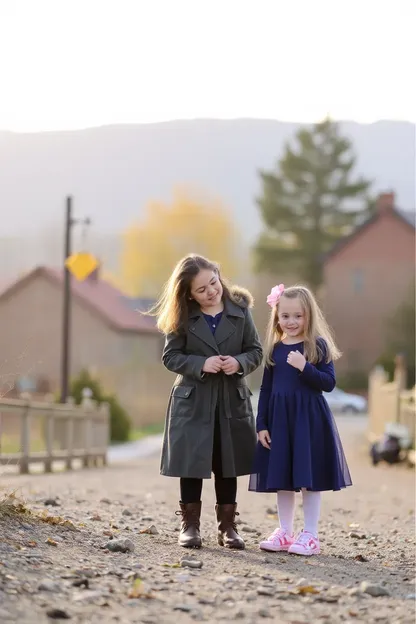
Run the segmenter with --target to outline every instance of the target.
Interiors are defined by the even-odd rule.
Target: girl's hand
[[[232,375],[236,373],[240,370],[240,364],[234,357],[230,356],[220,356],[222,363],[222,368],[223,372],[227,375]]]
[[[269,450],[270,450],[271,440],[268,430],[263,430],[259,432],[258,432],[257,436],[258,440],[262,445],[264,447]]]
[[[222,370],[222,361],[220,357],[221,356],[212,356],[208,358],[207,358],[203,366],[202,371],[206,373],[210,373],[215,374]]]
[[[298,369],[301,371],[305,370],[304,369],[306,364],[306,360],[303,354],[302,354],[298,351],[291,351],[288,356],[287,359],[287,363],[291,365],[293,367]]]

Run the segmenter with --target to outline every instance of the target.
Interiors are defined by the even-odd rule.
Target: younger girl
[[[261,492],[276,492],[280,526],[265,540],[260,543],[260,548],[269,551],[285,551],[300,555],[311,555],[320,553],[318,533],[321,497],[321,491],[338,490],[352,484],[348,468],[335,422],[322,392],[331,392],[336,384],[333,361],[341,355],[335,344],[328,326],[314,297],[307,288],[298,286],[287,289],[281,284],[272,289],[267,301],[272,308],[265,347],[265,368],[259,398],[257,421],[258,443],[249,490]],[[303,491],[304,530],[294,537],[295,492]]]
[[[189,255],[178,263],[156,308],[158,326],[166,335],[163,362],[167,369],[178,375],[171,392],[167,413],[161,462],[161,475],[180,478],[180,511],[182,523],[178,542],[181,546],[199,548],[201,544],[200,527],[202,480],[215,475],[216,507],[219,545],[243,550],[244,542],[238,534],[235,521],[236,507],[237,476],[250,474],[256,446],[256,431],[249,390],[244,378],[261,364],[262,349],[249,309],[253,300],[248,292],[236,287],[228,288],[220,275],[217,265],[201,256]]]

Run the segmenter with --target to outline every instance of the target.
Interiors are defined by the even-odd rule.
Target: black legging
[[[230,504],[235,504],[236,500],[237,486],[237,480],[235,477],[227,478],[222,477],[222,467],[221,444],[220,425],[218,416],[217,414],[215,423],[212,460],[212,471],[215,476],[215,488],[217,504],[221,505]],[[203,479],[187,478],[180,478],[181,503],[186,504],[199,502],[201,499]]]

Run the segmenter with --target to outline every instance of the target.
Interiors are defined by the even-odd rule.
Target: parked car
[[[331,410],[335,412],[340,412],[348,414],[355,414],[365,412],[367,411],[367,401],[363,396],[347,393],[339,388],[335,388],[332,392],[328,393],[324,392],[324,396]]]

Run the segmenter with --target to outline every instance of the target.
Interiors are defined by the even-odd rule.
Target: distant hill
[[[48,229],[61,227],[65,195],[74,195],[74,205],[77,216],[88,215],[93,219],[94,237],[105,238],[107,247],[119,231],[140,215],[146,203],[153,199],[169,200],[174,187],[180,185],[196,186],[220,197],[230,208],[247,241],[253,241],[261,226],[255,200],[260,190],[258,170],[272,168],[282,154],[285,142],[291,138],[300,125],[269,120],[241,119],[237,120],[189,120],[145,125],[111,126],[78,131],[23,134],[0,132],[0,190],[1,222],[0,239],[12,236],[31,238]],[[396,189],[400,208],[414,210],[415,172],[415,124],[403,122],[381,121],[370,125],[348,122],[342,123],[342,130],[352,140],[357,156],[357,171],[375,181],[374,190]],[[36,255],[42,256],[40,246],[33,241],[33,252],[26,251],[36,264]],[[14,256],[15,243],[9,241],[9,261]],[[107,250],[113,257],[116,250]]]

